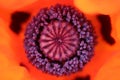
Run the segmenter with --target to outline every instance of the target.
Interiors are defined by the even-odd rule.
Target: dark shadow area
[[[30,13],[19,11],[17,11],[11,14],[11,19],[10,28],[14,33],[19,34],[22,28],[21,24],[25,22],[29,19],[30,15]]]
[[[19,66],[26,68],[29,72],[29,69],[25,64],[21,62],[19,65],[21,65]]]
[[[88,75],[84,77],[77,76],[74,80],[90,80],[90,76]]]
[[[103,37],[103,38],[108,44],[112,45],[116,42],[115,41],[113,37],[111,37],[111,32],[112,30],[110,16],[108,15],[98,14],[100,15],[97,15],[97,19],[98,19],[101,25],[101,33]]]

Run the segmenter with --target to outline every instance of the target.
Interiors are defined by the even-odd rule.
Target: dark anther
[[[19,34],[21,30],[21,25],[22,23],[27,21],[29,19],[30,15],[29,13],[25,12],[18,11],[11,14],[11,19],[10,28],[14,33]]]
[[[111,30],[112,30],[110,16],[108,15],[104,15],[100,14],[98,15],[97,16],[97,17],[101,24],[101,33],[103,37],[103,38],[108,44],[113,45],[115,42],[114,38],[111,36]]]
[[[77,76],[74,80],[90,80],[90,76],[88,75],[84,77]]]

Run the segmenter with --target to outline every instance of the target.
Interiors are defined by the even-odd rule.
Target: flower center
[[[54,6],[52,6],[49,8],[45,8],[41,9],[39,13],[36,15],[28,25],[26,29],[25,34],[24,44],[25,50],[27,57],[32,64],[38,69],[42,70],[44,72],[59,76],[63,75],[67,75],[73,73],[74,73],[82,69],[83,69],[84,65],[88,63],[93,55],[94,53],[94,49],[96,41],[96,34],[95,34],[93,26],[89,20],[87,20],[83,13],[71,6],[61,5],[62,4],[58,4]]]
[[[56,37],[54,40],[55,43],[60,46],[63,42],[63,41],[60,37]]]
[[[66,22],[54,21],[52,22],[48,25],[49,26],[44,27],[43,31],[41,33],[40,39],[39,41],[41,50],[42,50],[44,55],[48,57],[52,60],[55,60],[60,61],[65,60],[74,55],[78,47],[79,40],[78,35],[78,34],[73,27],[74,26],[72,26]]]

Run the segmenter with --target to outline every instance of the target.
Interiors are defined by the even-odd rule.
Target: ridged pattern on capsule
[[[90,60],[93,55],[94,51],[95,39],[95,35],[93,27],[91,23],[85,17],[82,12],[81,12],[70,6],[61,5],[57,4],[58,5],[52,6],[49,8],[45,8],[40,10],[40,11],[32,20],[28,25],[25,33],[25,37],[24,41],[25,49],[27,56],[30,62],[39,69],[43,71],[51,74],[60,76],[63,75],[67,75],[78,71],[82,69],[85,64]],[[42,34],[42,32],[45,28],[45,27],[49,25],[52,21],[65,22],[70,24],[75,29],[78,34],[79,43],[77,44],[79,45],[75,52],[75,55],[68,59],[63,62],[63,61],[58,62],[53,60],[51,60],[43,54],[43,52],[41,49],[39,44],[41,44],[43,43],[39,41]]]
[[[69,24],[65,22],[58,21],[55,21],[51,22],[48,26],[44,27],[43,31],[41,32],[40,41],[39,39],[40,47],[40,48],[43,53],[44,54],[46,54],[44,55],[52,60],[58,61],[62,61],[68,59],[75,54],[77,49],[79,45],[79,40],[78,35],[75,29]]]

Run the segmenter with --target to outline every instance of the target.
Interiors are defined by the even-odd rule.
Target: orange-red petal
[[[120,80],[120,75],[119,77],[120,73],[120,52],[118,51],[119,52],[114,52],[114,54],[117,54],[110,59],[108,59],[108,61],[101,67],[94,80]]]
[[[116,12],[120,11],[120,4],[119,6],[120,0],[101,0],[103,1],[97,0],[74,0],[74,2],[76,6],[77,7],[86,13],[93,13],[91,14],[97,13],[110,14],[116,13]]]

